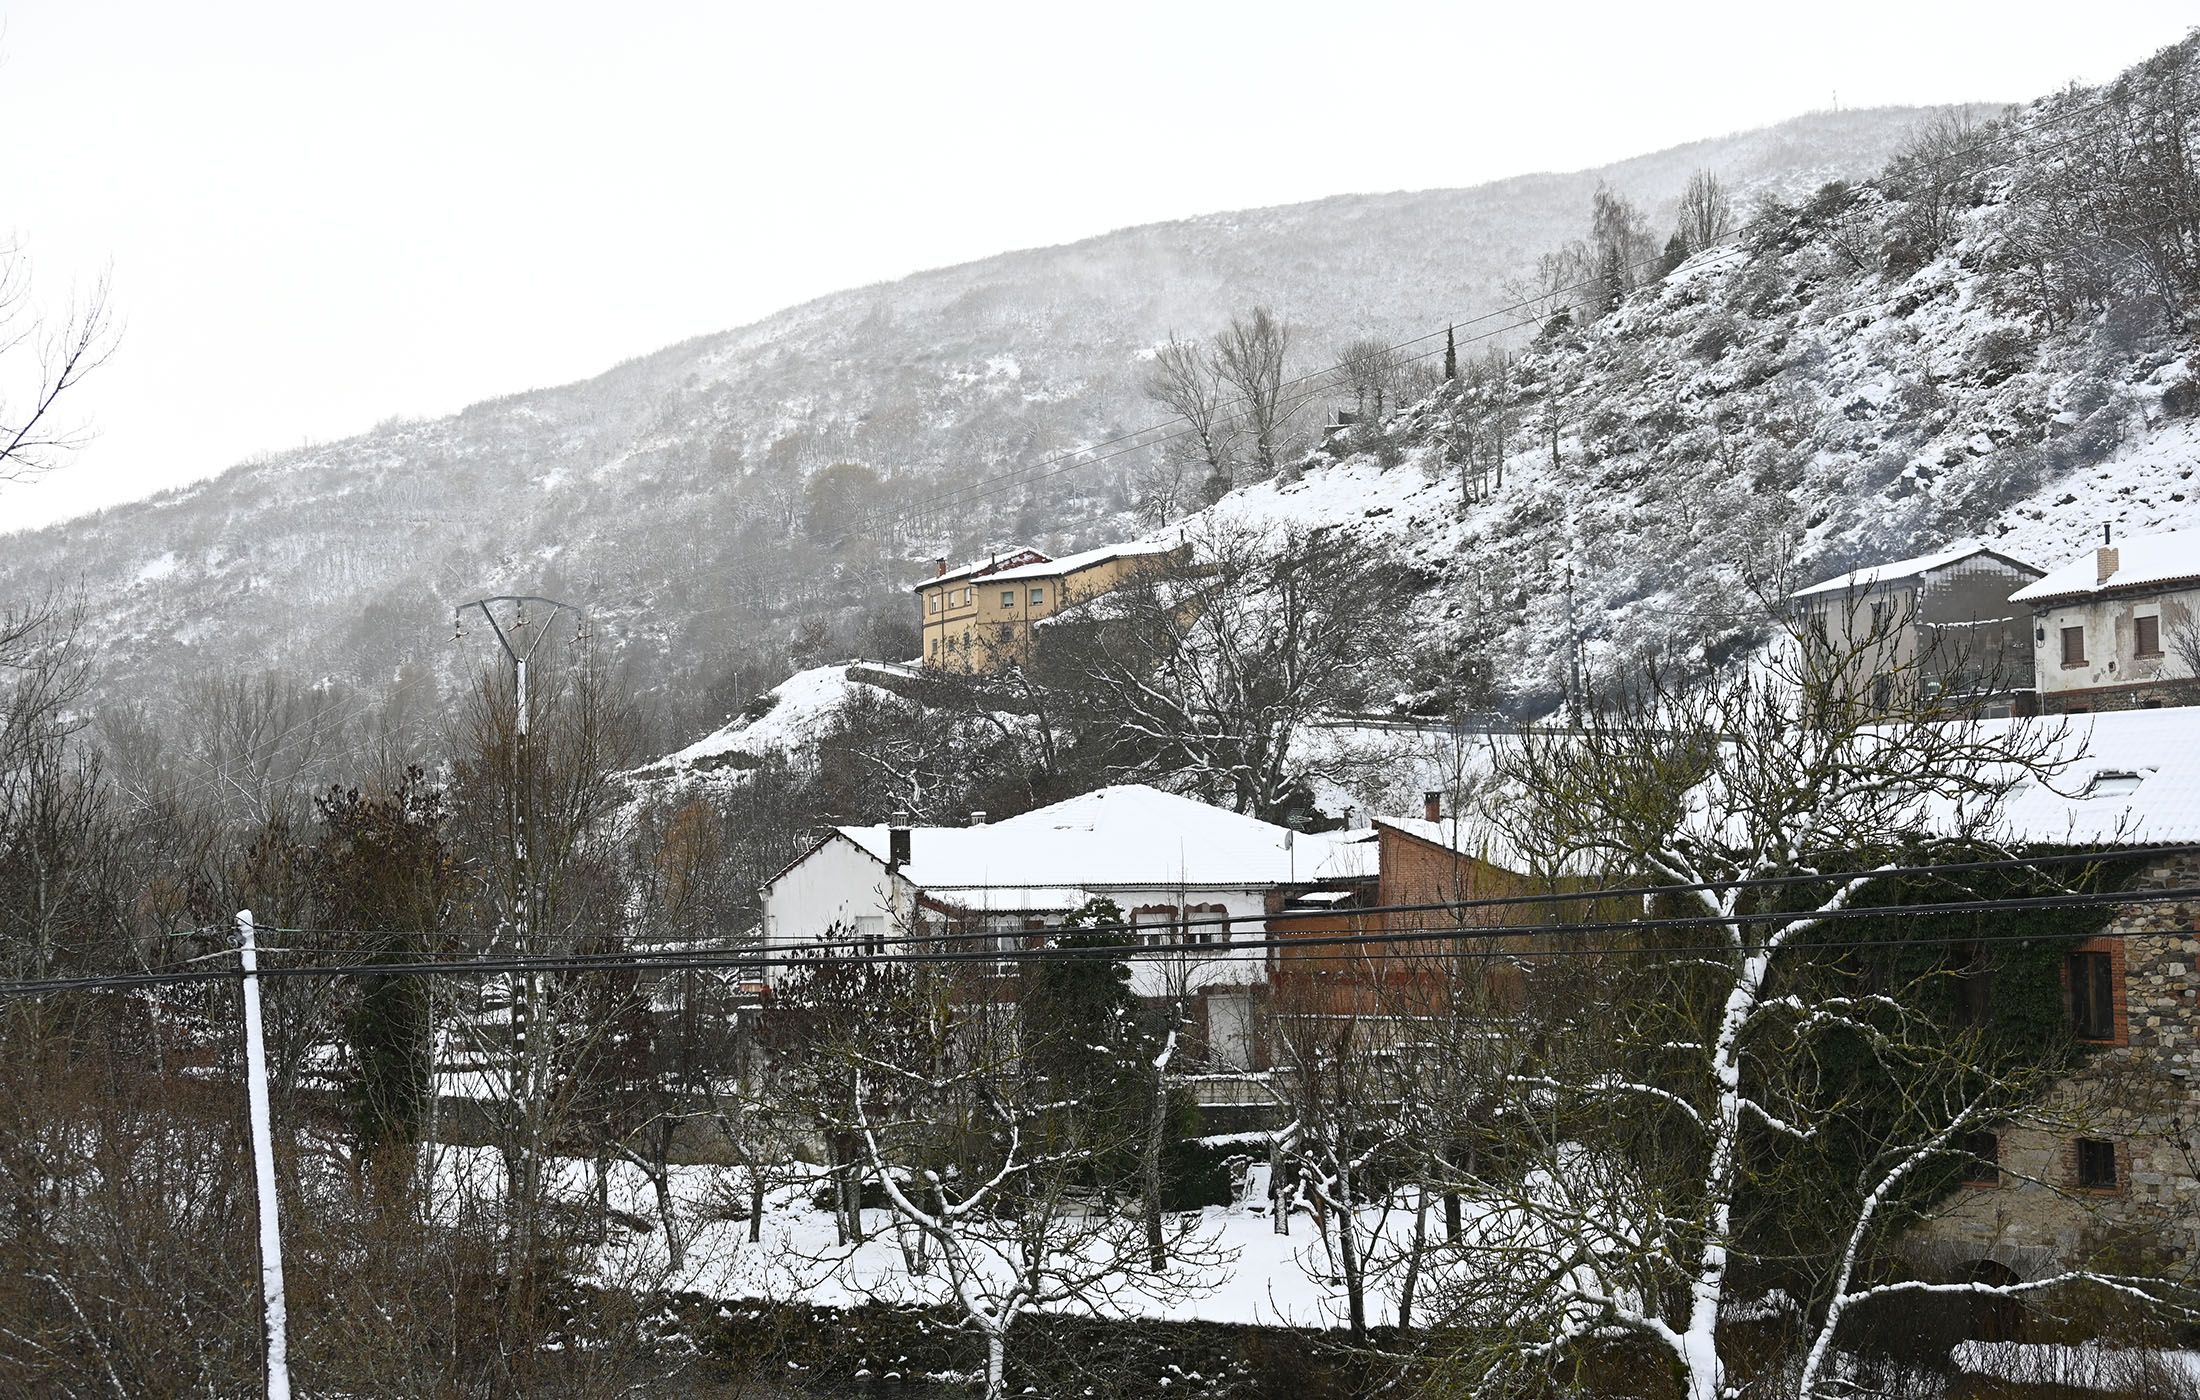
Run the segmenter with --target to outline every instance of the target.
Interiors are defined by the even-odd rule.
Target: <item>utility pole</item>
[[[266,1348],[266,1400],[288,1400],[291,1394],[287,1367],[286,1304],[261,1003],[253,912],[244,909],[236,915],[244,1010],[248,1104],[256,1183]]]
[[[586,613],[572,604],[533,595],[500,595],[461,604],[454,612],[454,641],[462,636],[466,611],[478,611],[512,663],[515,701],[512,812],[513,881],[510,889],[514,944],[521,955],[537,953],[536,895],[529,873],[528,815],[532,799],[530,735],[530,669],[534,655],[549,634],[549,625],[561,611],[576,621],[575,642],[586,640]],[[553,1075],[554,1028],[548,1022],[548,1006],[535,972],[520,972],[515,978],[510,1021],[512,1047],[511,1098],[523,1118],[513,1161],[508,1161],[507,1208],[511,1268],[524,1269],[532,1248],[531,1216],[540,1183],[542,1138]],[[498,609],[509,606],[510,623],[499,620]],[[527,615],[529,604],[541,613],[532,624]]]

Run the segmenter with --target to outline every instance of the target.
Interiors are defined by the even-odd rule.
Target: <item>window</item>
[[[2115,1035],[2115,990],[2113,985],[2111,955],[2103,951],[2079,951],[2069,955],[2066,963],[2072,1030],[2078,1038],[2088,1040],[2112,1040]]]
[[[1874,710],[1883,713],[1891,709],[1892,695],[1892,680],[1888,674],[1880,674],[1873,677],[1871,689],[1871,705]]]
[[[974,588],[966,586],[963,591],[963,602],[966,606],[974,601]]]
[[[1177,911],[1174,906],[1146,906],[1133,911],[1131,922],[1138,931],[1138,942],[1150,948],[1176,941],[1177,933],[1176,925]]]
[[[2113,1190],[2120,1184],[2115,1144],[2108,1139],[2080,1138],[2075,1140],[2075,1162],[2077,1183],[2080,1188],[2095,1190]]]
[[[866,956],[879,956],[885,952],[885,918],[881,916],[858,916],[855,920],[855,933],[860,952]]]
[[[1870,606],[1871,635],[1875,638],[1882,636],[1885,622],[1885,609],[1886,605],[1884,601],[1873,601]]]
[[[1962,1180],[1969,1184],[1989,1186],[2000,1184],[2001,1176],[1998,1164],[1999,1150],[1998,1135],[1989,1131],[1967,1133],[1960,1145],[1967,1158],[1962,1169]]]
[[[2159,656],[2161,652],[2159,628],[2160,620],[2158,615],[2135,617],[2133,621],[2134,633],[2134,651],[2139,656]]]
[[[2084,627],[2080,626],[2068,626],[2061,629],[2062,664],[2066,666],[2081,665],[2086,662]]]
[[[1227,906],[1219,903],[1187,906],[1184,912],[1187,923],[1187,941],[1196,944],[1226,944],[1231,941]]]
[[[934,592],[929,598],[929,610],[935,614],[941,611],[943,594]]]
[[[930,643],[930,652],[935,658],[939,655],[941,647],[941,639],[938,637],[933,637]]]
[[[1043,588],[1034,588],[1029,591],[1029,604],[1034,607],[1042,605],[1045,599],[1045,593]]]
[[[1001,607],[1006,608],[1013,608],[1015,604],[1015,590],[1007,589],[1001,592]]]

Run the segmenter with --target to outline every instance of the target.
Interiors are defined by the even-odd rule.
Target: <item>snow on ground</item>
[[[649,1228],[616,1230],[590,1270],[593,1280],[610,1285],[645,1280],[652,1286],[695,1290],[715,1297],[804,1302],[830,1308],[870,1303],[923,1304],[950,1302],[941,1270],[913,1277],[894,1232],[892,1211],[866,1210],[869,1239],[852,1247],[835,1245],[833,1219],[810,1201],[821,1179],[811,1167],[800,1181],[770,1191],[761,1242],[748,1241],[748,1222],[728,1212],[746,1207],[745,1177],[739,1168],[688,1164],[672,1167],[672,1192],[683,1231],[691,1232],[687,1259],[678,1274],[671,1273],[647,1175],[629,1163],[613,1163],[609,1194],[612,1208]],[[1116,1299],[1122,1314],[1162,1319],[1326,1328],[1345,1324],[1345,1296],[1310,1216],[1294,1213],[1289,1236],[1276,1235],[1265,1210],[1232,1205],[1201,1210],[1193,1236],[1204,1267],[1177,1277],[1188,1296],[1162,1299],[1132,1285]],[[493,1198],[502,1185],[502,1166],[491,1148],[439,1147],[436,1172],[442,1209]],[[577,1159],[560,1158],[551,1174],[554,1191],[572,1201],[592,1198],[593,1166]],[[1394,1281],[1370,1279],[1369,1322],[1380,1325],[1395,1319]],[[1411,1212],[1399,1208],[1383,1222],[1387,1235],[1401,1243],[1412,1226]],[[1371,1226],[1379,1212],[1371,1207],[1362,1214]]]
[[[1956,1366],[1965,1373],[2011,1383],[2120,1394],[2138,1393],[2146,1382],[2144,1393],[2187,1394],[2187,1387],[2200,1387],[2200,1352],[2181,1350],[2117,1350],[2104,1347],[1976,1341],[1959,1343],[1952,1352]]]
[[[798,672],[768,692],[776,699],[760,716],[740,716],[717,731],[651,765],[645,772],[658,775],[693,767],[700,762],[741,754],[760,759],[771,753],[792,753],[815,740],[838,708],[864,683],[853,678],[847,665],[829,665]]]

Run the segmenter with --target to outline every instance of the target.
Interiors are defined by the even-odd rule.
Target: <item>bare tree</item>
[[[1293,329],[1263,305],[1237,316],[1216,336],[1209,355],[1213,373],[1236,393],[1234,411],[1250,439],[1254,468],[1260,478],[1275,476],[1291,446],[1290,420],[1298,404],[1287,399],[1285,388],[1287,363],[1294,338]]]
[[[0,246],[0,482],[25,480],[50,470],[86,440],[82,428],[63,422],[57,408],[59,401],[107,359],[116,344],[104,278],[55,321],[40,314],[33,308],[29,260],[13,245]]]
[[[1693,174],[1679,202],[1677,229],[1689,254],[1699,253],[1718,243],[1733,228],[1733,210],[1731,198],[1715,174],[1705,169]]]
[[[1146,395],[1184,423],[1156,449],[1159,461],[1147,494],[1166,496],[1166,504],[1156,503],[1153,509],[1164,512],[1156,523],[1172,518],[1185,498],[1182,491],[1183,477],[1195,469],[1203,475],[1201,490],[1209,500],[1227,490],[1233,481],[1242,433],[1242,420],[1231,402],[1231,389],[1215,358],[1194,342],[1171,337],[1156,349],[1145,380]]]
[[[1379,418],[1388,406],[1395,407],[1404,368],[1399,352],[1379,338],[1363,336],[1348,343],[1337,354],[1337,370],[1345,386],[1354,396],[1356,412],[1364,417],[1371,411]]]
[[[1628,293],[1647,282],[1659,248],[1644,215],[1632,202],[1615,192],[1601,186],[1593,196],[1588,269],[1592,284],[1583,303],[1592,316],[1602,316],[1615,308]]]
[[[1846,652],[1797,637],[1761,669],[1685,685],[1654,674],[1606,700],[1582,734],[1521,736],[1506,752],[1515,832],[1556,864],[1572,862],[1677,887],[1655,912],[1690,922],[1670,934],[1645,934],[1640,956],[1572,959],[1567,976],[1596,982],[1595,1014],[1575,1021],[1509,1078],[1505,1175],[1482,1173],[1466,1190],[1484,1206],[1448,1282],[1452,1320],[1492,1328],[1490,1345],[1461,1359],[1465,1374],[1487,1378],[1543,1367],[1591,1332],[1627,1332],[1668,1355],[1695,1400],[1724,1394],[1732,1360],[1721,1327],[1749,1241],[1743,1233],[1798,1172],[1816,1171],[1804,1213],[1833,1239],[1801,1287],[1810,1368],[1817,1366],[1860,1290],[1851,1269],[1889,1243],[1927,1167],[1957,1162],[1969,1127],[2026,1101],[2052,1070],[2033,1057],[1996,1057],[1984,1036],[1929,1016],[1920,990],[1944,972],[1866,980],[1830,936],[1835,920],[1883,896],[1886,870],[1995,849],[2001,800],[2017,783],[2051,778],[2052,732],[1988,726],[1942,706],[1923,685],[1891,685],[1885,708],[1857,701]],[[1850,1082],[1826,1070],[1834,1042],[1862,1053],[1869,1074]]]
[[[1286,530],[1272,536],[1220,527],[1192,539],[1190,559],[1148,571],[1092,603],[1066,624],[1047,627],[1033,669],[1058,696],[1109,771],[1138,780],[1164,779],[1265,819],[1280,819],[1303,801],[1309,779],[1345,774],[1354,756],[1305,744],[1318,718],[1360,704],[1395,662],[1401,639],[1395,618],[1408,582],[1367,542],[1341,533]]]
[[[1129,1297],[1176,1299],[1192,1294],[1203,1269],[1221,1261],[1186,1222],[1173,1232],[1174,1270],[1141,1269],[1149,1248],[1141,1222],[1095,1198],[1090,1186],[1095,1165],[1136,1137],[1131,1124],[1124,1142],[1112,1142],[1105,1119],[1080,1113],[1081,1129],[1066,1131],[1051,1081],[1031,1072],[1020,1050],[1025,1038],[1019,1019],[966,1005],[955,1019],[933,1018],[930,1053],[914,1062],[858,1061],[852,1100],[868,1178],[882,1190],[899,1225],[921,1236],[955,1305],[986,1342],[985,1400],[1006,1400],[1009,1340],[1017,1319],[1034,1309],[1074,1309],[1098,1315],[1116,1312]]]
[[[613,951],[620,906],[605,828],[621,793],[616,776],[634,762],[631,711],[589,653],[574,655],[561,648],[541,654],[528,695],[529,721],[523,749],[515,695],[496,678],[485,675],[460,720],[454,778],[454,833],[473,883],[465,911],[475,938],[486,945],[529,956]],[[582,1016],[591,1006],[574,981],[528,971],[512,975],[487,1014],[461,1022],[491,1092],[487,1100],[498,1150],[505,1164],[507,1249],[514,1274],[530,1278],[538,1266],[546,1160],[576,1105],[572,1064],[612,1027],[602,1018]]]

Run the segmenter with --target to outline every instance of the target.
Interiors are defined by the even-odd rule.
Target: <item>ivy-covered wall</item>
[[[2058,934],[2018,961],[2008,1011],[2016,1034],[2047,1040],[2056,1032],[2049,1022],[2061,1017],[2069,1066],[2043,1096],[1998,1127],[1998,1182],[1962,1185],[1938,1200],[1912,1237],[1913,1254],[1946,1270],[1965,1270],[1986,1259],[2032,1277],[2098,1252],[2125,1266],[2160,1266],[2189,1258],[2200,1241],[2200,1155],[2194,1134],[2200,1127],[2200,901],[2120,906],[2094,930],[2091,944]],[[2110,954],[2121,986],[2115,1038],[2084,1046],[2068,1040],[2061,958],[2078,945]],[[2200,886],[2200,857],[2156,858],[2128,872],[2128,886],[2141,890]],[[2077,1181],[2076,1141],[2081,1138],[2107,1139],[2115,1146],[2118,1180],[2113,1188],[2092,1191]]]

